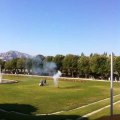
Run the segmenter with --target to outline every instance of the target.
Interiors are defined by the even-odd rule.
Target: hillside
[[[24,53],[23,53],[16,51],[7,51],[9,52],[0,53],[0,59],[5,60],[10,60],[16,58],[28,58],[33,57],[31,55]]]

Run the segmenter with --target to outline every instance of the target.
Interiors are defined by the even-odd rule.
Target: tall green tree
[[[88,77],[90,72],[90,66],[89,61],[90,63],[89,57],[85,56],[80,56],[78,60],[78,67],[79,71],[82,76]]]
[[[5,64],[5,69],[11,71],[12,70],[12,66],[11,61],[6,61]]]
[[[26,59],[25,58],[21,58],[17,60],[17,69],[20,69],[22,74],[23,71],[23,69],[25,73],[25,71]]]
[[[90,58],[90,67],[92,74],[93,72],[94,77],[97,77],[101,76],[102,78],[107,77],[108,77],[110,67],[109,62],[109,58],[107,56],[95,54],[91,57]]]
[[[62,70],[63,65],[63,61],[64,57],[63,55],[57,55],[55,56],[53,61],[56,63],[57,67],[57,69]]]
[[[17,68],[17,62],[18,58],[14,58],[16,59],[13,59],[9,62],[11,62],[11,66],[13,70],[16,70]]]
[[[67,69],[68,74],[71,74],[69,75],[73,77],[76,76],[77,72],[77,67],[78,63],[77,65],[79,56],[70,54],[69,54],[67,55],[66,55],[63,61],[63,68],[66,69]]]
[[[1,70],[2,72],[5,67],[5,61],[4,61],[0,59],[0,62]]]
[[[120,56],[119,56],[115,58],[114,63],[114,68],[117,73],[118,73],[118,74],[120,78]]]
[[[53,62],[54,61],[54,57],[52,56],[46,56],[44,60],[46,62]]]
[[[18,58],[16,58],[9,61],[6,61],[5,64],[5,70],[9,70],[9,72],[15,73],[17,70],[17,62]]]

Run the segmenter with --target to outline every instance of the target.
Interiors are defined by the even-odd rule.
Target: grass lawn
[[[108,117],[109,115],[110,117],[110,107],[105,109],[104,110],[97,113],[93,115],[91,115],[89,119],[93,120],[94,119],[102,120],[104,117],[104,120],[109,120]],[[114,106],[114,116],[119,115],[116,119],[115,117],[115,119],[116,120],[120,120],[120,103],[119,103],[115,105]],[[111,120],[115,120],[114,119],[111,119]],[[120,100],[120,99],[119,98],[119,100]]]
[[[109,100],[102,103],[96,104],[98,105],[91,106],[85,109],[69,112],[68,111],[74,108],[82,106],[96,101],[109,97],[109,92],[110,84],[109,82],[93,81],[85,81],[73,82],[69,80],[69,82],[60,80],[59,83],[59,88],[55,88],[53,84],[53,80],[48,78],[47,82],[48,86],[38,86],[40,79],[39,77],[35,77],[15,76],[12,75],[8,76],[7,75],[2,77],[5,79],[11,79],[18,80],[19,82],[15,84],[1,84],[0,87],[1,94],[0,101],[0,108],[4,109],[8,111],[15,111],[27,114],[32,116],[27,116],[17,115],[14,113],[7,113],[7,114],[1,111],[0,114],[1,114],[3,118],[8,116],[10,117],[5,119],[11,119],[12,120],[19,117],[19,119],[23,120],[25,119],[32,120],[36,119],[49,120],[62,120],[67,118],[71,118],[72,119],[80,117],[80,116],[92,111],[101,107],[109,104]],[[58,115],[42,116],[34,116],[37,114],[46,114],[54,112],[58,112],[56,111],[66,111]],[[114,94],[119,94],[120,92],[120,83],[114,83]],[[116,97],[115,100],[120,100],[120,97]],[[93,120],[94,117],[89,118]]]

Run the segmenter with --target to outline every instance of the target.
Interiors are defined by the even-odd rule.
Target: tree
[[[4,61],[0,59],[0,61],[1,71],[4,69],[5,65],[5,61]]]
[[[5,68],[6,70],[10,70],[11,71],[12,70],[12,66],[11,61],[7,61],[6,63],[5,61]]]
[[[100,74],[101,78],[106,79],[108,79],[108,77],[110,69],[110,60],[107,56],[101,55],[99,59],[99,63],[98,74]]]
[[[29,57],[26,61],[26,68],[28,72],[29,75],[30,73],[31,68],[32,70],[32,59],[30,58]]]
[[[62,55],[57,55],[55,56],[53,61],[56,63],[57,67],[57,69],[62,70],[63,62],[64,56]]]
[[[42,55],[37,55],[36,58],[41,59],[39,60],[44,61],[45,57]]]
[[[53,56],[49,56],[45,57],[45,60],[43,61],[48,62],[53,62],[54,58]]]
[[[23,68],[25,73],[25,66],[26,60],[23,58],[21,58],[17,60],[17,69],[20,69],[21,71],[22,74]]]
[[[17,69],[17,62],[18,58],[16,58],[9,61],[6,61],[5,64],[5,70],[9,70],[10,72],[15,73]]]
[[[115,70],[118,74],[120,78],[120,56],[119,56],[115,58],[114,65]]]
[[[14,58],[16,59],[13,59],[9,62],[11,62],[11,65],[12,69],[16,70],[17,66],[17,62],[18,58]]]
[[[76,76],[77,72],[77,65],[79,56],[70,54],[66,55],[63,61],[63,68],[66,69],[67,69],[68,75],[72,76],[72,77]]]
[[[107,56],[95,54],[91,57],[90,58],[90,69],[92,73],[94,76],[95,77],[100,77],[105,78],[103,77],[108,77],[110,65],[109,67],[109,58]]]
[[[90,72],[90,66],[89,61],[89,57],[85,56],[81,56],[80,58],[79,56],[78,63],[78,67],[80,74],[86,77],[88,77],[88,76]]]

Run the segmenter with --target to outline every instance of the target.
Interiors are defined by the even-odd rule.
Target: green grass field
[[[109,105],[109,99],[103,102],[98,103],[94,105],[89,106],[85,108],[69,111],[77,107],[78,107],[92,103],[109,97],[110,89],[109,91],[110,86],[110,82],[93,81],[89,81],[83,80],[78,82],[78,81],[74,82],[70,80],[66,81],[60,80],[59,83],[59,88],[55,88],[52,79],[47,79],[47,85],[45,86],[40,86],[38,85],[41,78],[37,77],[14,76],[12,75],[8,76],[6,76],[8,75],[2,77],[5,79],[10,79],[17,80],[20,82],[13,84],[0,84],[0,108],[5,110],[8,111],[14,111],[27,114],[29,115],[23,115],[12,112],[7,113],[3,111],[0,111],[0,119],[5,118],[3,119],[12,120],[17,119],[15,118],[22,120],[52,120],[64,120],[69,118],[71,119],[75,119],[77,118],[107,105]],[[105,115],[109,115],[109,109],[105,109],[103,115],[102,112],[98,113],[87,118],[84,119],[88,120],[93,120]],[[119,94],[120,94],[120,83],[114,83],[114,95]],[[39,115],[38,117],[38,114],[47,114],[55,112],[59,112],[57,111],[65,111],[56,115]],[[120,114],[118,110],[118,106],[120,105],[115,105],[115,114]],[[115,102],[116,101],[120,100],[120,96],[114,98]]]

